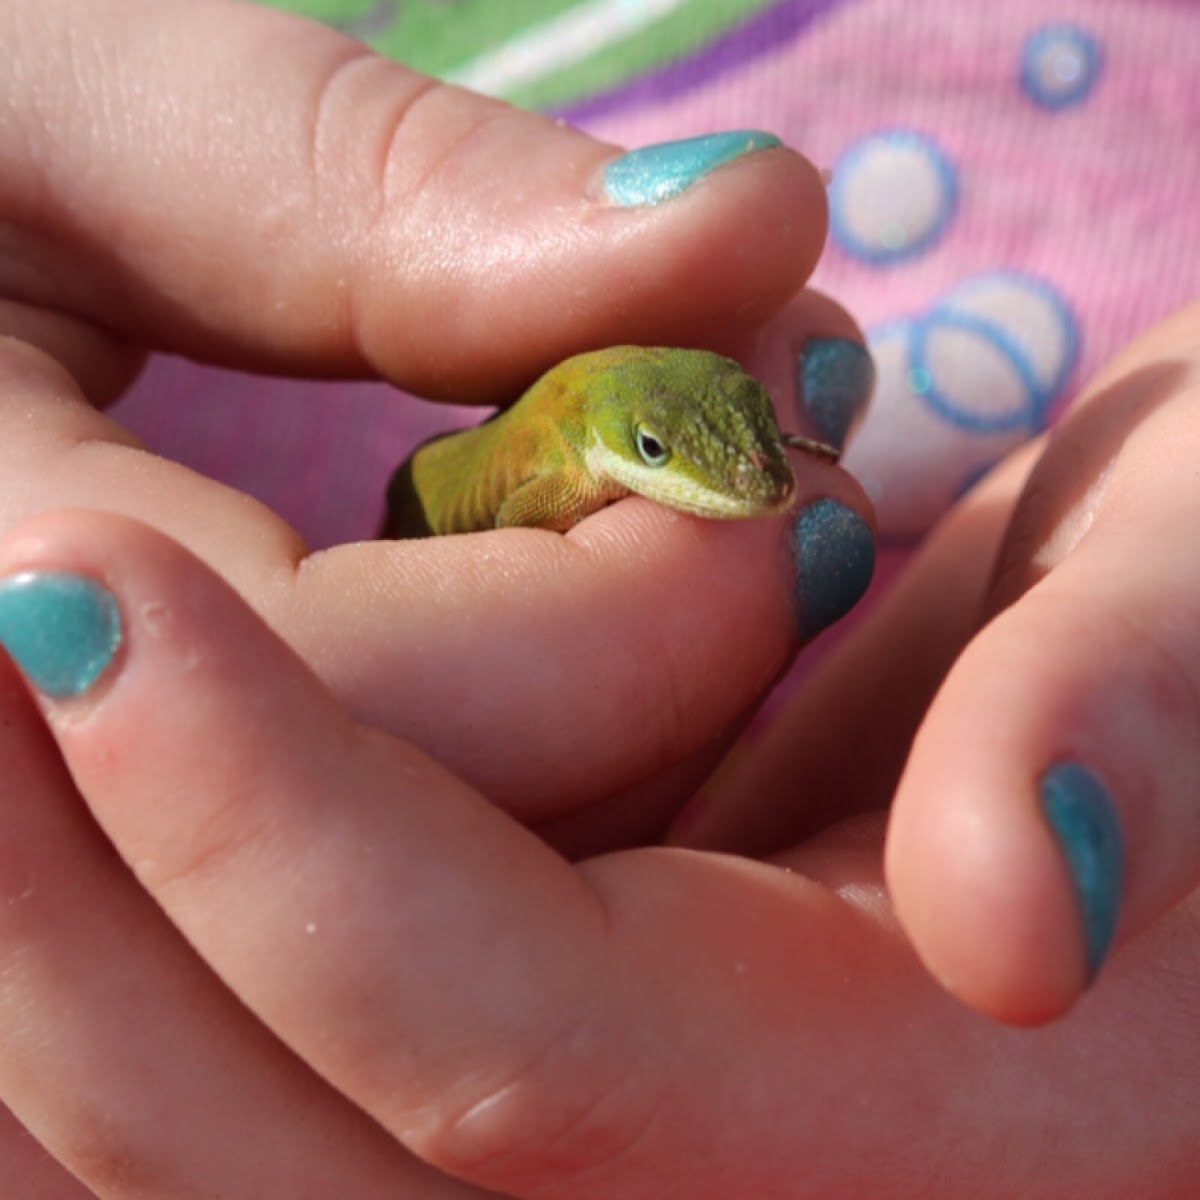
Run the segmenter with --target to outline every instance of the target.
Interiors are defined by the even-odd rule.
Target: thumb
[[[0,218],[20,231],[6,297],[60,320],[63,313],[102,325],[128,340],[244,368],[315,374],[381,374],[420,392],[461,397],[505,396],[549,363],[583,347],[624,341],[722,345],[761,322],[798,288],[817,259],[826,229],[823,187],[814,168],[764,134],[718,134],[626,155],[571,128],[420,76],[323,27],[264,8],[215,0],[44,0],[0,6],[0,39],[15,62],[0,80],[0,158],[10,165],[0,197]]]

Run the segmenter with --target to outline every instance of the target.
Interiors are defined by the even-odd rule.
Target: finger
[[[737,345],[735,353],[764,384],[775,400],[781,428],[845,450],[868,412],[875,386],[875,366],[860,328],[848,312],[827,295],[805,288],[774,316]]]
[[[730,348],[770,390],[781,428],[843,450],[867,412],[874,385],[874,366],[859,329],[846,311],[823,295],[805,289],[752,338]],[[739,720],[728,721],[718,737],[708,737],[697,752],[593,807],[538,826],[540,833],[572,856],[661,841],[670,825],[672,838],[688,845],[693,821],[706,826],[711,787],[696,795],[751,718],[748,707]],[[837,522],[806,523],[802,518],[792,527],[810,549],[797,555],[808,563],[797,596],[809,612],[801,627],[805,641],[849,611],[869,582],[873,561],[869,546],[847,536],[827,553],[813,554],[825,539],[816,533],[818,526],[832,532]],[[805,494],[800,510],[822,512],[811,486],[824,476],[812,473],[814,457],[803,453],[792,456]],[[764,799],[752,787],[731,799],[730,814],[737,820],[747,808],[752,818]],[[736,646],[744,646],[748,631],[733,626]],[[685,818],[677,812],[683,800],[688,800]],[[824,610],[824,616],[813,620],[816,610]]]
[[[849,478],[825,466],[804,468],[796,514],[781,521],[734,523],[698,521],[642,500],[626,501],[581,524],[564,539],[535,530],[422,543],[400,552],[388,566],[402,571],[407,593],[430,596],[431,602],[410,609],[405,642],[386,638],[396,615],[377,603],[361,603],[337,655],[319,640],[297,643],[340,693],[349,691],[346,668],[360,671],[357,689],[368,701],[355,709],[364,719],[411,738],[525,820],[543,820],[626,788],[703,750],[745,714],[786,666],[798,646],[852,607],[870,578],[874,541],[865,498]],[[307,598],[331,601],[347,571],[342,558],[358,549],[317,554],[305,564]],[[422,706],[400,708],[394,687],[402,680],[402,694],[424,696]],[[524,736],[533,718],[543,739],[540,753]],[[467,586],[436,586],[439,576]]]
[[[653,773],[643,780],[583,808],[574,808],[548,820],[533,823],[533,827],[545,842],[573,861],[619,850],[662,843],[678,814],[710,776],[744,725],[744,721],[735,724],[727,731],[678,763]]]
[[[322,1061],[317,1071],[360,1096],[397,1131],[414,1139],[429,1099],[475,1091],[501,1064],[474,1080],[457,1079],[464,1061],[486,1062],[497,1046],[523,1061],[530,1046],[560,1027],[592,969],[572,966],[571,939],[593,943],[603,931],[603,911],[565,863],[418,752],[351,724],[313,677],[218,579],[150,530],[100,514],[65,514],[39,519],[9,538],[0,554],[4,644],[43,696],[72,772],[127,863],[198,949],[269,1022]],[[174,850],[159,844],[167,811],[149,798],[150,777],[170,787]],[[446,1037],[465,1037],[454,1067],[443,1057]],[[470,987],[461,987],[462,946],[471,945]],[[259,935],[275,925],[280,938],[265,958]],[[244,690],[245,708],[219,699],[230,688]],[[187,703],[162,703],[184,685]],[[161,718],[147,728],[151,696]],[[475,1010],[486,995],[487,1018]]]
[[[366,1117],[290,1056],[227,991],[187,946],[117,858],[84,809],[43,726],[7,661],[0,664],[0,757],[7,780],[21,779],[21,788],[0,788],[0,980],[0,1099],[43,1146],[0,1133],[0,1143],[17,1143],[0,1162],[0,1180],[23,1159],[31,1167],[2,1192],[7,1196],[75,1196],[82,1191],[63,1182],[60,1162],[104,1200],[143,1196],[252,1198],[349,1194],[381,1198],[403,1194],[449,1200],[478,1195],[420,1166]],[[52,1191],[31,1191],[38,1178]]]
[[[133,381],[144,363],[144,353],[83,319],[72,317],[0,298],[0,340],[12,339],[13,343],[35,347],[60,364],[79,385],[92,405],[103,407],[115,401]]]
[[[95,1200],[95,1194],[86,1188],[50,1155],[16,1119],[4,1105],[0,1103],[0,1185],[4,1195],[39,1200]]]
[[[846,766],[837,750],[840,731],[850,725],[851,713],[860,712],[867,696],[880,693],[861,687],[862,680],[875,675],[874,651],[865,671],[861,659],[824,690],[810,685],[779,714],[776,708],[766,729],[755,728],[675,821],[668,836],[675,844],[762,853],[792,844],[802,828],[819,828],[821,814],[844,815],[849,810],[833,803],[834,775],[818,775],[818,762],[827,762],[838,773]],[[804,291],[742,351],[775,396],[781,425],[844,450],[868,411],[875,382],[874,363],[850,314],[819,293]],[[853,754],[850,772],[862,772],[878,761],[878,745],[872,755]],[[853,598],[858,601],[870,580],[874,560],[864,566]],[[797,779],[806,781],[801,802],[797,802]],[[852,609],[849,603],[839,606],[839,618]],[[852,780],[846,790],[857,793]],[[806,678],[812,665],[806,660]]]
[[[875,583],[864,601],[865,617],[851,616],[852,631],[807,670],[802,684],[738,745],[700,796],[682,812],[669,837],[676,844],[754,854],[776,853],[853,814],[889,807],[915,734],[948,670],[979,626],[996,556],[1017,491],[1028,470],[1028,457],[1020,457],[991,475],[947,516],[911,560],[883,549]]]
[[[546,366],[581,348],[629,341],[694,344],[716,333],[752,328],[798,288],[820,253],[825,223],[824,190],[817,172],[791,152],[742,138],[636,158],[605,174],[620,152],[562,124],[445,86],[375,56],[360,44],[314,24],[252,5],[182,0],[53,1],[3,7],[0,38],[16,60],[3,77],[1,153],[19,166],[7,172],[0,205],[22,236],[8,294],[35,307],[89,317],[135,342],[245,367],[313,373],[378,373],[428,393],[508,397]],[[737,246],[737,254],[713,254],[715,246]]]
[[[162,524],[226,576],[315,668],[359,718],[410,738],[529,820],[543,820],[638,783],[706,746],[758,699],[804,640],[851,605],[870,574],[872,542],[863,495],[845,474],[796,454],[800,506],[792,520],[725,523],[697,521],[643,501],[626,501],[583,523],[567,537],[522,529],[468,537],[345,546],[308,556],[296,534],[253,499],[148,456],[132,437],[86,403],[67,377],[33,350],[0,346],[1,413],[11,416],[15,435],[0,447],[0,468],[26,484],[7,493],[6,521],[65,504],[98,506]],[[542,739],[530,746],[529,722],[537,721]],[[44,420],[18,420],[33,405]]]
[[[1097,974],[1114,945],[1128,941],[1200,883],[1197,683],[1200,678],[1199,574],[1185,546],[1200,494],[1193,467],[1200,443],[1193,414],[1199,394],[1184,363],[1200,344],[1200,309],[1162,340],[1158,334],[1055,432],[1028,483],[1002,554],[991,608],[1011,604],[978,637],[951,672],[919,736],[899,790],[888,851],[889,877],[901,917],[931,970],[968,1003],[1009,1021],[1042,1021],[1067,1009]]]
[[[658,850],[611,856],[576,872],[426,760],[372,733],[350,728],[310,676],[217,580],[147,531],[92,517],[42,523],[0,550],[0,578],[20,567],[100,580],[120,604],[122,645],[81,697],[44,703],[69,766],[132,869],[199,949],[287,1042],[424,1156],[509,1194],[580,1200],[667,1195],[687,1178],[690,1195],[710,1200],[743,1192],[751,1161],[756,1195],[827,1195],[850,1182],[861,1195],[1008,1197],[1044,1162],[1044,1129],[1058,1121],[1055,1163],[1089,1197],[1166,1196],[1196,1168],[1189,1004],[1196,993],[1195,912],[1179,914],[1089,1015],[1031,1040],[972,1017],[941,996],[914,963],[878,900],[878,857],[828,846],[795,865],[830,884],[737,858]],[[828,1112],[854,1113],[829,1138]],[[46,659],[32,656],[30,675],[46,684]]]

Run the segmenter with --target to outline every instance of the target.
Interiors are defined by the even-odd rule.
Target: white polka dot
[[[878,263],[893,262],[921,252],[939,237],[953,214],[957,197],[957,181],[951,164],[936,144],[924,136],[906,129],[871,135],[850,146],[834,169],[830,193],[832,235],[841,248],[856,258]]]

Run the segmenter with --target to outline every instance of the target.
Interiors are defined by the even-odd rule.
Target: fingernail
[[[836,501],[826,498],[817,501],[799,513],[792,530],[792,547],[796,573],[795,588],[795,613],[801,637],[807,640],[831,625],[851,610],[866,591],[872,577],[875,561],[874,536],[870,526],[857,513]]]
[[[717,168],[755,151],[778,147],[783,143],[774,135],[759,131],[742,130],[718,133],[643,147],[629,152],[609,163],[604,172],[604,191],[613,204],[625,207],[654,205],[679,194]]]
[[[1107,788],[1095,774],[1078,763],[1067,761],[1051,767],[1040,779],[1041,806],[1062,852],[1077,898],[1082,920],[1090,985],[1108,955],[1117,922],[1123,889],[1124,860],[1123,839],[1117,811]]]
[[[69,574],[25,572],[0,581],[0,644],[37,689],[54,700],[81,696],[96,682],[114,657],[123,637],[119,608],[110,592],[93,580]]]
[[[865,415],[873,392],[875,381],[875,366],[869,351],[858,342],[843,338],[812,338],[804,345],[797,370],[796,395],[821,439],[843,450],[853,431]]]

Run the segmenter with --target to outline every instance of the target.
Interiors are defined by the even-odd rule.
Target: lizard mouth
[[[769,474],[755,472],[752,480],[734,480],[729,487],[716,489],[695,483],[689,488],[673,487],[670,494],[652,495],[648,490],[643,493],[683,511],[712,519],[741,519],[762,518],[781,514],[790,508],[796,494],[796,483],[790,469],[785,477],[779,474],[777,468]],[[768,482],[774,486],[765,487]]]

